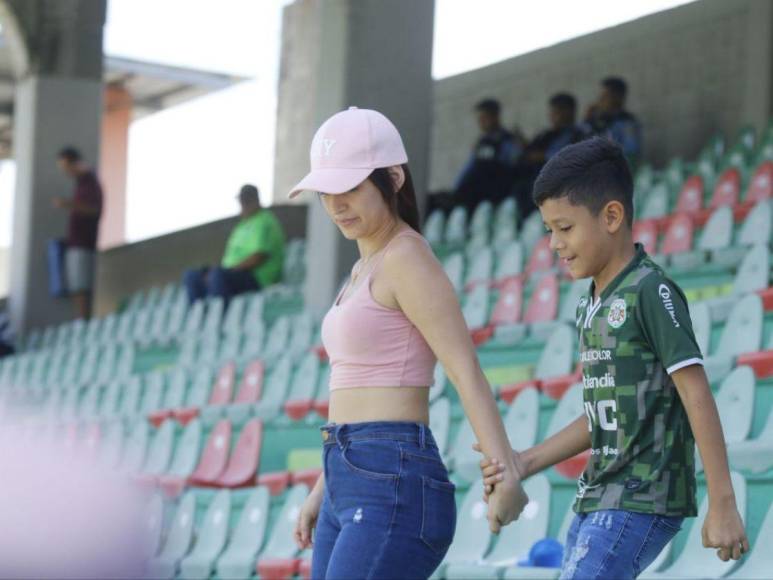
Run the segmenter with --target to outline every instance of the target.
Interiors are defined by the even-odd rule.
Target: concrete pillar
[[[88,163],[96,163],[99,158],[99,143],[102,112],[102,30],[105,18],[106,0],[17,0],[4,3],[17,17],[25,33],[29,58],[27,70],[17,70],[14,127],[14,146],[17,170],[11,263],[9,309],[15,331],[24,331],[34,327],[62,322],[73,317],[73,308],[69,301],[55,300],[48,295],[48,280],[46,260],[47,240],[65,235],[66,213],[53,209],[50,201],[56,196],[72,194],[72,182],[60,174],[56,165],[57,152],[64,145],[71,144],[80,149]]]
[[[306,134],[295,134],[294,145],[278,140],[276,156],[281,159],[286,149],[303,146],[307,154],[314,130],[329,116],[352,105],[381,111],[395,123],[404,140],[421,208],[426,187],[432,87],[431,70],[433,35],[434,0],[330,0],[323,2],[300,0],[291,9],[316,12],[315,17],[309,20],[316,29],[295,42],[318,37],[317,50],[312,52],[315,59],[312,87],[296,85],[293,89],[303,91],[305,101],[293,100],[298,106],[313,106],[313,128]],[[348,274],[357,254],[356,244],[345,240],[329,219],[317,200],[311,200],[308,213],[306,305],[320,313],[329,307],[342,279]],[[281,78],[290,73],[290,63],[283,56]],[[296,169],[296,179],[300,179],[308,168],[308,161]],[[280,110],[279,135],[287,133]],[[279,103],[286,98],[280,81]]]
[[[126,200],[128,135],[132,117],[133,100],[129,92],[122,86],[107,86],[104,92],[104,113],[102,121],[99,168],[98,172],[104,192],[104,207],[99,236],[98,248],[103,249],[123,244],[126,239]]]

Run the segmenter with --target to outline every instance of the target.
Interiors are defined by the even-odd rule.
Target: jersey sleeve
[[[652,274],[643,281],[640,287],[638,299],[637,317],[645,338],[650,347],[670,375],[681,368],[697,364],[703,365],[703,358],[694,335],[686,299],[680,288],[663,276]]]

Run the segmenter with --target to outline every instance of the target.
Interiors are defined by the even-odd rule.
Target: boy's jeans
[[[561,580],[614,579],[619,580],[634,579],[651,564],[662,550],[681,528],[683,518],[639,513],[621,510],[603,510],[576,515],[568,532],[561,575]]]

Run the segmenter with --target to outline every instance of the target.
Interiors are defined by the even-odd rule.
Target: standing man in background
[[[590,106],[585,120],[584,129],[588,134],[606,137],[621,146],[631,168],[635,169],[641,157],[642,149],[642,134],[641,125],[637,118],[626,109],[626,103],[628,88],[626,81],[619,77],[607,77],[601,81],[601,89],[597,102]]]
[[[83,161],[80,152],[72,146],[66,146],[59,152],[57,162],[60,170],[75,182],[72,197],[54,197],[53,202],[54,207],[69,212],[64,268],[67,290],[73,301],[77,317],[87,320],[91,314],[97,238],[103,203],[103,192],[96,175]]]

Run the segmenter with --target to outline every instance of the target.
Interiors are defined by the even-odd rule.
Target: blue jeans
[[[405,422],[371,422],[322,426],[325,493],[315,532],[312,565],[312,579],[428,578],[442,561],[453,539],[456,519],[455,492],[430,431],[425,425]]]
[[[185,271],[184,282],[190,304],[205,297],[222,297],[226,303],[235,295],[261,289],[252,272],[248,271],[213,267]]]
[[[634,579],[653,562],[661,551],[681,528],[683,518],[647,514],[621,510],[602,510],[576,515],[568,532],[561,575],[561,580],[613,579],[618,580]]]

